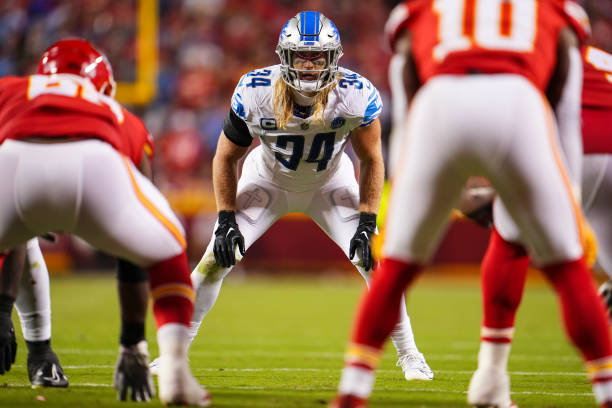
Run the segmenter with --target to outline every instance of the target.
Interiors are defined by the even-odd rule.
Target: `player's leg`
[[[354,168],[348,156],[343,155],[339,169],[331,179],[314,194],[312,201],[306,212],[333,241],[339,246],[348,258],[350,241],[357,228],[359,220],[359,213],[358,209],[359,199],[358,186],[354,176]],[[400,317],[396,326],[391,334],[391,338],[398,354],[398,360],[397,365],[401,367],[406,380],[433,380],[433,374],[424,357],[419,351],[415,342],[410,319],[407,313],[405,299],[402,299],[400,306]],[[368,284],[373,270],[366,271],[363,267],[359,251],[352,262]]]
[[[468,390],[468,401],[472,404],[496,404],[507,407],[512,405],[510,394],[510,383],[507,366],[514,330],[515,315],[521,301],[530,259],[522,245],[506,239],[494,228],[491,234],[489,244],[481,265],[481,283],[483,314],[480,348],[478,359],[478,367],[472,377]],[[498,209],[503,206],[500,200],[496,200],[493,218],[496,226],[505,231],[502,220],[506,219]],[[515,228],[515,225],[507,213],[507,217]],[[513,240],[518,240],[518,233]]]
[[[554,119],[546,102],[535,90],[530,94],[526,93],[517,113],[526,119],[520,123],[515,143],[509,146],[508,159],[491,180],[512,217],[520,228],[522,237],[533,257],[555,289],[559,298],[567,334],[579,350],[587,364],[598,402],[612,401],[612,395],[608,391],[612,382],[607,374],[606,365],[612,363],[612,345],[607,321],[602,304],[597,295],[590,271],[583,259],[579,231],[582,216],[578,205],[573,202],[571,190],[563,169],[563,160],[556,147]]]
[[[609,316],[612,309],[612,221],[609,210],[612,203],[612,156],[608,154],[599,154],[595,155],[586,155],[584,159],[583,174],[583,210],[596,235],[598,243],[598,250],[597,259],[600,266],[609,275],[609,280],[602,285],[599,290],[606,302]]]
[[[367,399],[372,389],[374,378],[373,372],[378,364],[382,347],[399,318],[399,307],[405,290],[415,279],[438,245],[448,220],[450,210],[459,198],[462,186],[467,176],[455,168],[453,149],[459,144],[447,142],[452,136],[453,112],[444,109],[438,97],[439,88],[431,89],[431,82],[417,94],[412,106],[403,151],[404,162],[395,171],[387,221],[387,233],[384,246],[385,256],[358,308],[339,388],[339,397],[336,402],[339,406],[348,398]],[[444,121],[437,120],[441,116],[448,119]],[[448,146],[447,150],[441,149],[440,146]],[[442,99],[453,100],[446,95]]]
[[[165,199],[149,180],[140,174],[130,162],[102,143],[89,141],[78,146],[70,146],[66,153],[81,158],[79,172],[82,176],[79,211],[75,213],[76,220],[73,232],[104,251],[147,269],[153,302],[153,313],[158,328],[157,335],[161,358],[159,378],[159,397],[162,402],[168,404],[182,403],[196,405],[208,405],[210,401],[209,395],[197,382],[190,372],[187,356],[189,333],[188,327],[193,309],[193,293],[185,250],[186,243],[181,225]],[[152,383],[148,374],[148,353],[145,341],[132,346],[122,343],[115,378],[115,387],[120,390],[120,397],[125,397],[125,381],[130,382],[129,387],[139,387],[131,394],[137,399],[148,399]],[[130,377],[130,367],[138,369],[143,375]]]
[[[33,386],[52,387],[68,387],[68,379],[64,373],[57,356],[51,347],[51,311],[49,278],[47,268],[37,238],[33,238],[26,244],[26,259],[25,266],[20,283],[19,294],[15,303],[28,351],[27,367],[29,379]]]

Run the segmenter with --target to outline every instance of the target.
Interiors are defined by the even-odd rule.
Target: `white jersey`
[[[252,137],[259,137],[262,145],[262,159],[258,166],[258,170],[265,178],[286,189],[294,191],[303,191],[325,182],[337,169],[349,135],[352,130],[360,126],[367,126],[378,117],[382,109],[382,102],[378,91],[368,79],[345,68],[339,68],[340,78],[338,83],[330,93],[327,105],[324,112],[324,122],[320,122],[312,116],[302,117],[296,111],[284,128],[278,128],[274,113],[274,84],[281,79],[280,64],[269,67],[252,71],[243,76],[235,89],[232,99],[232,110],[245,121]]]

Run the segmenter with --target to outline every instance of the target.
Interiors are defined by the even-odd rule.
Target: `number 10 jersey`
[[[279,128],[274,110],[274,92],[276,81],[282,81],[279,64],[267,68],[251,71],[243,76],[235,89],[232,99],[232,109],[246,124],[252,137],[258,137],[261,142],[261,160],[258,160],[257,169],[261,176],[282,188],[291,191],[305,191],[315,188],[327,181],[337,169],[351,131],[360,126],[368,126],[378,117],[382,110],[382,102],[378,91],[369,80],[358,74],[340,67],[338,82],[330,92],[323,116],[323,121],[298,107],[294,111],[286,126]]]

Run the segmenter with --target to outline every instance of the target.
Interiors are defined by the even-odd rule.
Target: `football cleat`
[[[158,374],[159,394],[160,401],[165,405],[186,405],[202,407],[206,407],[210,405],[211,401],[210,395],[197,381],[192,375],[190,371],[187,358],[180,358],[167,356],[160,357]]]
[[[336,396],[333,402],[331,402],[328,408],[367,408],[367,400],[353,395],[340,394]]]
[[[612,322],[612,280],[608,280],[602,284],[599,288],[598,292],[601,298],[603,299],[606,310],[609,318]]]
[[[434,375],[424,358],[423,354],[417,351],[413,351],[400,355],[396,365],[401,368],[407,381],[414,380],[429,381],[433,379]]]
[[[507,372],[503,370],[491,367],[492,368],[480,368],[475,371],[470,381],[468,392],[468,404],[473,407],[480,408],[519,408],[516,404],[512,402],[510,395],[510,380]]]
[[[63,388],[68,387],[69,383],[67,376],[64,373],[57,356],[50,348],[48,351],[43,354],[28,353],[27,363],[28,375],[33,388],[44,387],[52,387]]]

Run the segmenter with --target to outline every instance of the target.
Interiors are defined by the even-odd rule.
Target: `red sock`
[[[513,327],[517,310],[521,301],[530,259],[522,245],[511,243],[503,239],[494,228],[491,235],[489,244],[481,266],[481,286],[483,306],[483,327],[495,329],[501,329]]]
[[[577,260],[545,267],[541,269],[553,285],[558,295],[566,331],[568,335],[581,352],[586,361],[595,360],[612,355],[612,347],[608,321],[603,304],[598,295],[589,270],[583,258]]]
[[[423,268],[419,265],[386,258],[382,262],[380,267],[375,273],[369,289],[362,298],[353,326],[352,343],[367,346],[376,349],[381,349],[384,343],[397,323],[399,318],[400,303],[405,290]]]
[[[150,282],[151,294],[153,301],[153,312],[156,322],[158,328],[167,323],[179,323],[189,326],[193,311],[194,295],[193,289],[190,277],[190,272],[185,252],[174,257],[163,261],[162,261],[148,268]]]

